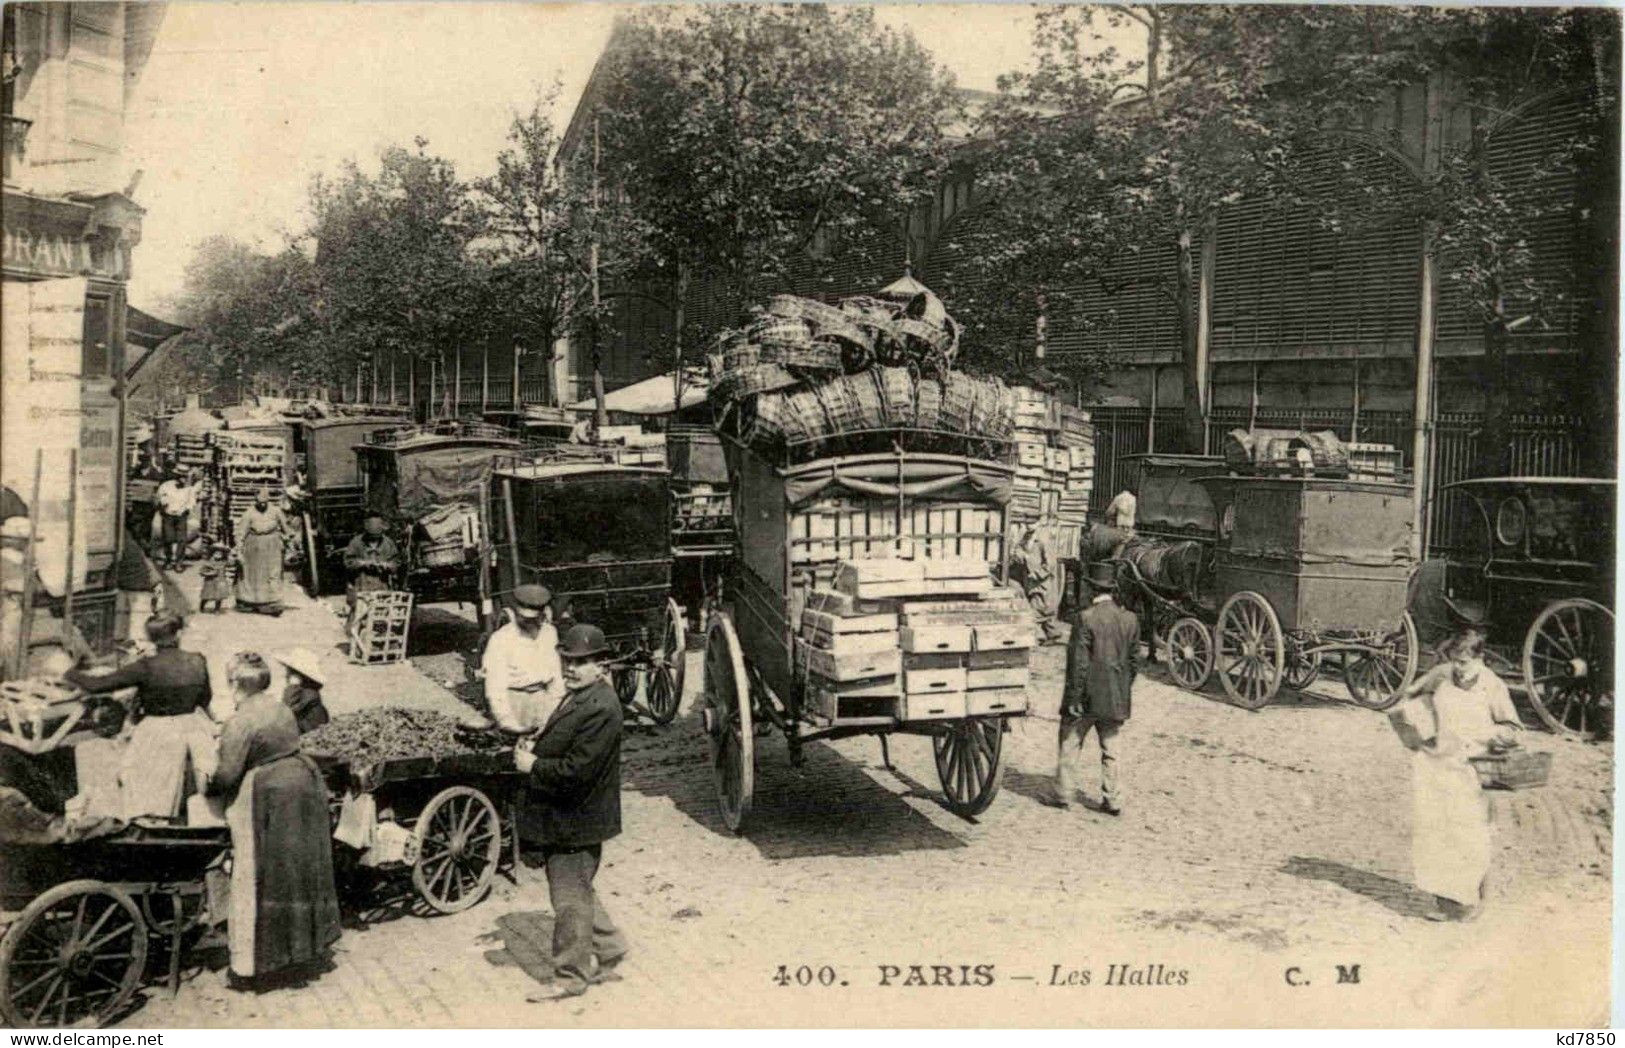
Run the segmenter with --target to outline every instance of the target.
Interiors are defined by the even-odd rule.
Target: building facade
[[[134,249],[141,237],[142,210],[130,199],[121,162],[125,117],[163,16],[163,5],[124,3],[15,3],[4,6],[4,66],[3,274],[0,303],[4,323],[0,378],[0,481],[27,503],[39,529],[39,575],[46,592],[58,600],[71,591],[75,621],[94,645],[111,641],[114,615],[113,571],[122,543],[123,376],[127,286]]]

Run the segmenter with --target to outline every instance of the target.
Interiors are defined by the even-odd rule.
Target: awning
[[[674,374],[666,373],[615,390],[605,395],[605,411],[644,415],[662,415],[673,413]],[[684,375],[680,408],[688,408],[705,402],[708,392],[708,381],[702,372],[692,371]],[[595,400],[589,397],[568,406],[575,411],[590,411],[596,408]]]

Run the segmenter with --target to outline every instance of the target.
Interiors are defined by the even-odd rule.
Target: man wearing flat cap
[[[567,694],[533,742],[521,743],[514,752],[515,767],[528,778],[517,808],[516,830],[525,864],[545,867],[555,921],[552,945],[554,979],[528,998],[532,1001],[569,999],[585,992],[594,983],[619,980],[618,967],[628,947],[593,888],[604,842],[618,835],[621,828],[620,785],[621,705],[607,677],[608,645],[600,628],[580,623],[567,629],[559,648]]]
[[[1088,564],[1088,582],[1094,593],[1091,605],[1079,615],[1068,641],[1064,687],[1061,706],[1054,805],[1066,809],[1074,798],[1070,772],[1070,762],[1076,758],[1069,748],[1080,750],[1091,729],[1096,733],[1101,754],[1102,800],[1099,810],[1110,816],[1120,815],[1121,796],[1116,766],[1118,732],[1131,715],[1131,690],[1139,667],[1137,615],[1115,603],[1116,584],[1115,565],[1107,560]]]
[[[564,686],[558,650],[559,636],[549,619],[551,594],[545,586],[527,583],[514,589],[512,617],[490,637],[483,658],[485,695],[493,720],[506,731],[526,735],[542,728],[564,697]]]

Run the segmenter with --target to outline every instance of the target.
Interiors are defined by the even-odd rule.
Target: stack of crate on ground
[[[281,500],[285,484],[287,451],[284,438],[275,434],[221,431],[211,435],[214,454],[212,466],[205,475],[206,488],[200,495],[200,502],[206,501],[212,508],[212,513],[204,513],[203,522],[207,535],[213,542],[234,543],[240,518],[254,504],[257,491],[268,490],[273,506]]]
[[[819,723],[843,723],[939,720],[1026,712],[1029,655],[1036,639],[1029,606],[1014,591],[993,585],[987,561],[974,558],[886,559],[843,561],[837,569],[834,589],[813,590],[803,613],[798,650],[808,674],[804,717]]]
[[[380,665],[405,661],[406,657],[413,600],[413,593],[406,591],[374,591],[357,594],[356,608],[348,627],[349,661],[363,665]]]
[[[1094,432],[1088,411],[1062,403],[1056,403],[1059,426],[1054,435],[1058,449],[1067,452],[1067,471],[1059,501],[1058,518],[1063,525],[1085,526],[1094,487]]]

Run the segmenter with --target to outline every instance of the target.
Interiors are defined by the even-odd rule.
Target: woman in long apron
[[[1435,896],[1437,908],[1426,915],[1432,920],[1471,920],[1483,910],[1487,877],[1492,856],[1492,809],[1469,758],[1486,753],[1491,743],[1510,744],[1523,726],[1504,683],[1483,664],[1484,633],[1472,627],[1451,637],[1439,651],[1446,661],[1416,682],[1406,693],[1414,697],[1390,714],[1413,749],[1413,864],[1416,887]]]
[[[238,526],[239,536],[238,556],[242,566],[242,574],[237,586],[236,605],[239,610],[274,615],[281,613],[280,591],[283,566],[285,522],[279,508],[270,505],[270,491],[262,488],[256,494],[255,505],[245,512]]]
[[[222,729],[218,767],[210,783],[211,792],[225,795],[233,849],[229,922],[230,973],[239,985],[322,959],[341,933],[334,878],[326,791],[316,764],[299,750],[299,733],[292,710],[268,690],[271,674],[263,658],[250,652],[235,656],[226,672],[236,694],[237,712]]]

